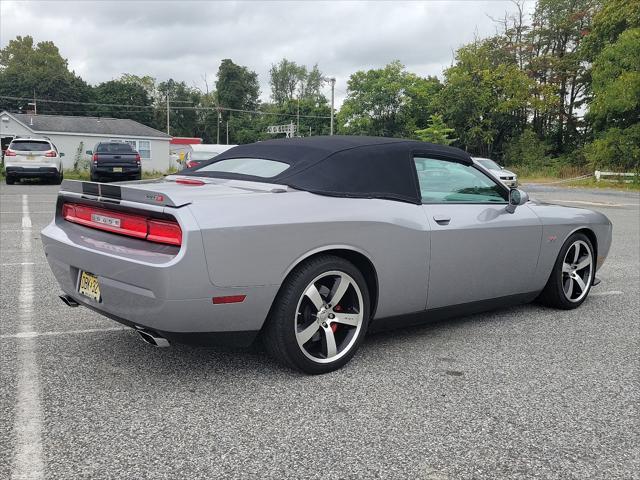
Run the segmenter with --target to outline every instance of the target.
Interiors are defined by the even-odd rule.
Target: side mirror
[[[509,192],[509,201],[508,205],[506,209],[508,213],[514,213],[517,207],[523,205],[529,201],[529,197],[527,193],[521,190],[516,188],[512,188]]]
[[[64,157],[65,155],[65,153],[61,152],[59,154],[60,157]]]
[[[92,155],[93,154],[92,150],[87,150],[85,153],[88,155]]]

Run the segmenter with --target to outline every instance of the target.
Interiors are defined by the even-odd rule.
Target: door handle
[[[451,218],[447,216],[443,215],[434,215],[433,218],[437,224],[438,223],[440,225],[448,225],[450,222]]]

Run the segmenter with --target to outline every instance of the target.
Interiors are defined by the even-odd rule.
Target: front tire
[[[543,291],[539,297],[540,303],[550,307],[567,310],[576,308],[582,304],[588,295],[595,276],[595,257],[593,245],[588,237],[580,232],[570,236],[562,246],[550,277]]]
[[[7,175],[5,180],[7,185],[13,185],[15,182],[15,178],[12,176]]]
[[[330,255],[323,255],[305,262],[294,269],[283,285],[273,305],[263,333],[263,341],[269,353],[283,364],[310,374],[322,374],[341,368],[353,357],[366,333],[369,321],[370,309],[369,293],[365,279],[355,266],[342,258]]]

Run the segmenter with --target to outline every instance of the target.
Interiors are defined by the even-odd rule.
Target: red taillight
[[[94,164],[97,164],[98,160],[98,154],[96,153],[95,152],[92,156],[92,160]]]
[[[87,205],[64,203],[62,209],[62,215],[65,220],[85,226],[119,234],[147,240],[154,242],[180,246],[182,239],[181,227],[175,221],[151,219],[141,215],[131,214],[97,208]]]
[[[160,220],[148,219],[147,221],[148,231],[147,240],[162,243],[181,246],[182,238],[182,233],[179,225],[175,222]]]
[[[7,148],[5,152],[5,156],[16,156],[16,152],[13,151]]]
[[[44,156],[50,158],[55,157],[57,156],[55,151],[51,150],[52,151],[47,151]]]

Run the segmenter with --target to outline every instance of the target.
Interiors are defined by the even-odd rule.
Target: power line
[[[77,105],[103,107],[117,107],[159,110],[165,111],[166,107],[159,107],[151,105],[137,105],[115,104],[104,104],[92,102],[83,102],[56,100],[38,99],[32,99],[23,97],[5,96],[0,96],[0,99],[22,101],[27,101],[34,100],[38,102],[51,103],[67,105]],[[219,111],[224,111],[265,115],[293,117],[297,117],[296,114],[269,112],[254,110],[238,109],[220,106],[204,107],[171,106],[170,110]],[[305,115],[300,115],[300,118],[331,119],[331,116]]]

